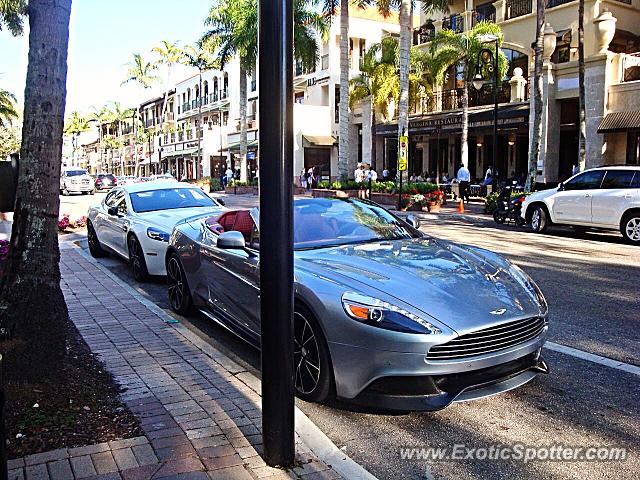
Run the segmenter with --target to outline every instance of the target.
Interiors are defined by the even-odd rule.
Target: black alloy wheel
[[[98,238],[97,234],[91,222],[89,220],[87,223],[87,237],[89,250],[92,257],[96,258],[100,258],[106,256],[106,252],[103,250]]]
[[[181,315],[186,315],[191,313],[193,304],[190,292],[184,273],[182,266],[175,252],[170,257],[167,263],[167,280],[168,296],[172,310]]]
[[[149,275],[144,257],[144,252],[139,242],[135,236],[131,236],[128,240],[129,254],[130,263],[133,275],[136,281],[143,282],[147,280]]]
[[[327,399],[332,389],[332,377],[328,349],[319,326],[313,317],[306,311],[297,308],[294,314],[294,371],[295,387],[297,396],[306,401],[315,402],[321,402]]]

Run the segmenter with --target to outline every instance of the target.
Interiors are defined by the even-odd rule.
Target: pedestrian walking
[[[304,168],[303,168],[300,173],[299,179],[300,185],[303,189],[307,189],[307,174]]]
[[[459,185],[460,196],[463,201],[469,202],[469,191],[470,173],[467,167],[464,166],[464,164],[461,164],[457,174],[457,178]]]
[[[232,171],[230,167],[228,167],[225,173],[225,177],[226,181],[225,186],[227,185],[233,180],[234,176],[233,169]]]

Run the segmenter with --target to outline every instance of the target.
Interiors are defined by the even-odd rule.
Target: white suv
[[[65,196],[71,193],[94,194],[95,190],[95,185],[94,180],[88,173],[86,169],[70,167],[69,168],[65,168],[61,171],[60,180],[60,193]]]
[[[583,230],[587,228],[608,229],[619,229],[627,241],[640,246],[640,166],[607,166],[590,169],[577,174],[560,184],[557,188],[536,192],[527,197],[522,206],[521,215],[535,232],[542,233],[549,225],[556,224],[571,225],[577,230]]]

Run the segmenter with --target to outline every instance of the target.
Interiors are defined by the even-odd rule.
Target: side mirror
[[[420,221],[416,216],[412,215],[408,215],[406,218],[406,222],[411,226],[416,229],[419,229],[420,227]]]
[[[558,191],[563,191],[565,190],[565,186],[563,182],[559,183],[558,187]]]
[[[245,241],[244,237],[241,232],[237,231],[228,231],[219,235],[217,241],[217,247],[223,249],[245,249]]]
[[[220,205],[225,206],[226,204],[224,200],[220,198],[216,198],[216,200]]]
[[[118,214],[118,207],[116,206],[112,206],[108,208],[107,213],[111,216],[117,216]]]

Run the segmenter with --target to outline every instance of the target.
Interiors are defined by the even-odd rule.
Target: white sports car
[[[192,217],[197,218],[215,213],[222,213],[225,209],[220,201],[212,199],[198,187],[185,183],[160,181],[134,184],[117,187],[107,194],[102,202],[89,208],[87,224],[88,243],[91,256],[102,257],[110,250],[123,257],[130,263],[134,277],[139,281],[143,281],[150,275],[166,275],[165,262],[165,255],[169,239],[174,226],[181,221]]]

